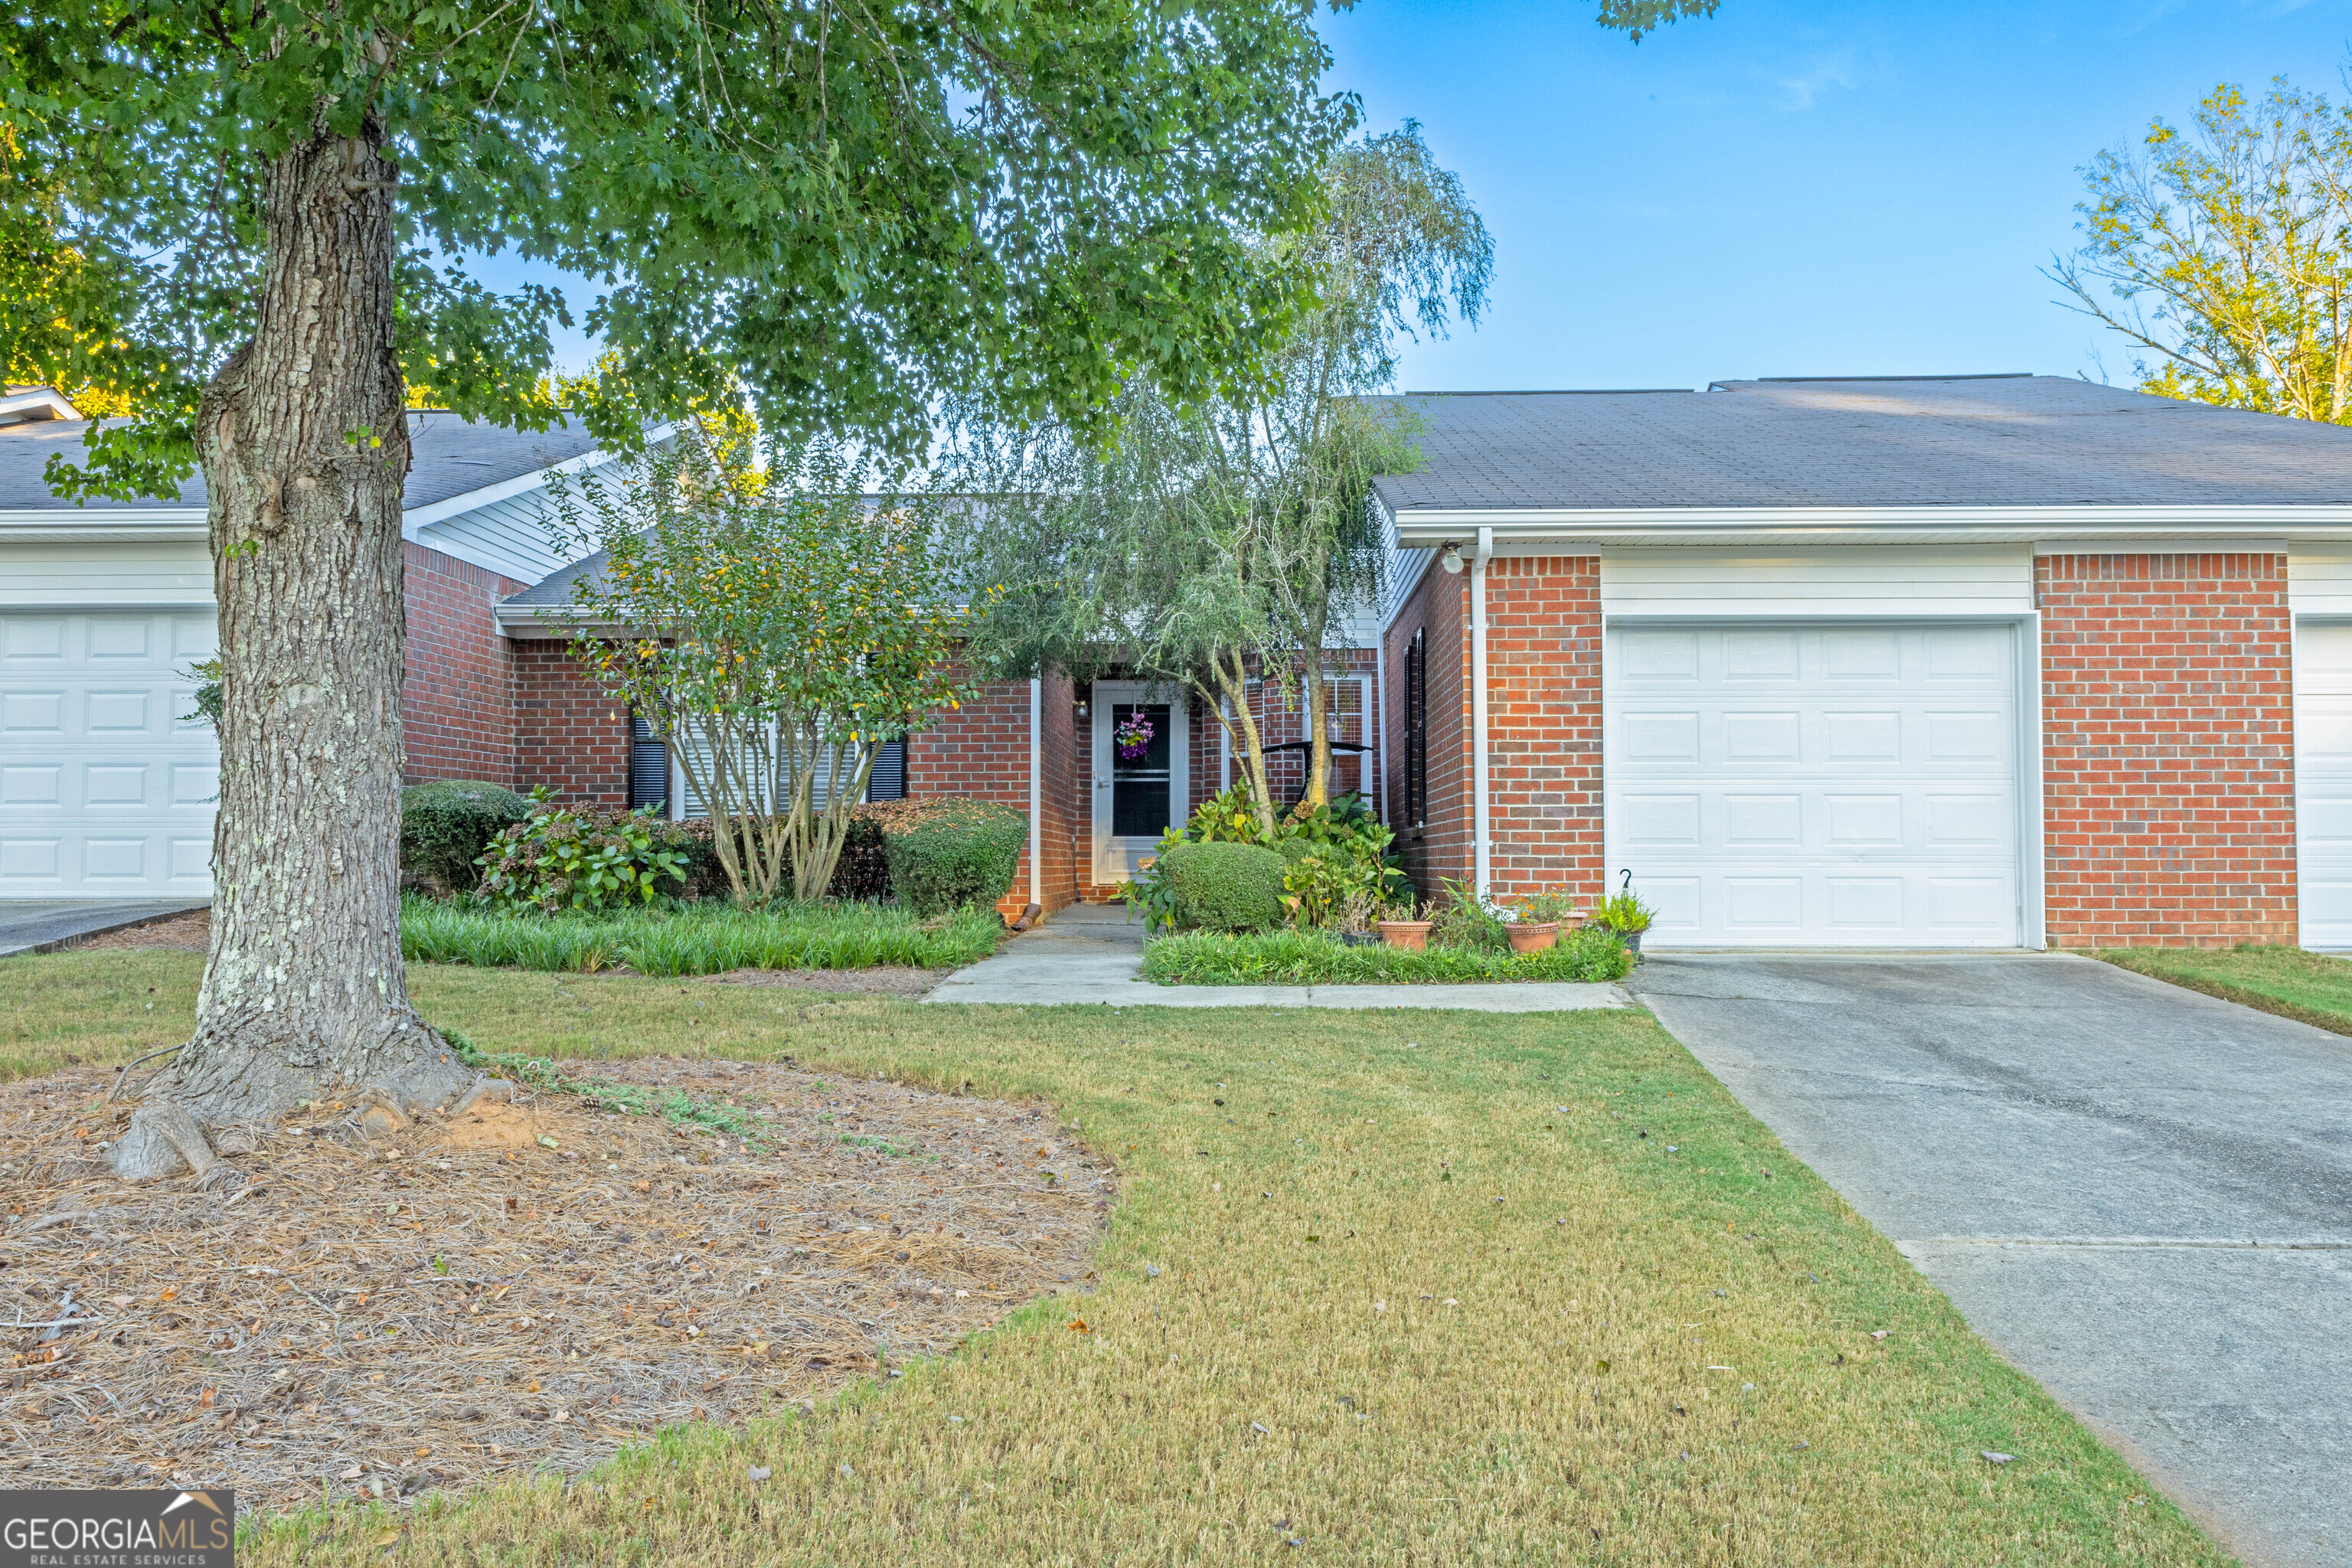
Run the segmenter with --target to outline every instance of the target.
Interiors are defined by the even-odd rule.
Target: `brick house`
[[[207,895],[218,752],[210,727],[189,720],[195,688],[187,667],[214,653],[213,576],[201,480],[140,505],[61,501],[40,478],[52,453],[77,461],[85,426],[67,401],[43,389],[12,389],[0,402],[0,898],[117,898]],[[583,431],[509,432],[436,413],[413,413],[404,529],[408,644],[404,704],[406,779],[470,778],[526,789],[543,784],[565,803],[698,811],[665,748],[644,723],[591,687],[567,648],[572,576],[593,562],[567,560],[546,531],[548,470],[603,460]],[[1033,833],[1007,910],[1110,897],[1164,828],[1234,777],[1214,721],[1186,700],[1131,684],[1048,678],[995,684],[891,752],[877,768],[871,795],[967,795],[1000,800],[1030,815]],[[1379,659],[1367,634],[1332,681],[1339,740],[1368,746]],[[1158,722],[1149,755],[1115,761],[1108,736],[1116,717],[1140,707]],[[1259,717],[1276,741],[1299,738],[1298,694],[1261,689]],[[1376,769],[1350,752],[1339,782],[1377,788]],[[1276,785],[1297,792],[1304,773],[1296,752],[1282,754]]]
[[[2044,376],[1717,382],[1708,392],[1411,395],[1425,426],[1421,469],[1379,481],[1399,555],[1382,630],[1387,690],[1402,721],[1386,760],[1397,826],[1419,881],[1458,877],[1502,894],[1561,884],[1591,898],[1631,879],[1658,911],[1656,945],[2058,946],[2256,942],[2352,947],[2352,431]]]

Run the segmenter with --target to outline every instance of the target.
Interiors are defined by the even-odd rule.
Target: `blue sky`
[[[2011,371],[2100,375],[2129,385],[2134,354],[2122,342],[2052,302],[2059,292],[2036,269],[2073,243],[2080,168],[2097,149],[2136,142],[2154,115],[2184,122],[2198,100],[2224,79],[2256,89],[2279,74],[2341,99],[2352,4],[2337,0],[2042,0],[2030,4],[1725,0],[1715,19],[1678,24],[1633,45],[1594,26],[1592,4],[1366,0],[1324,26],[1337,60],[1331,80],[1359,91],[1372,129],[1416,117],[1439,160],[1461,174],[1497,243],[1491,312],[1476,331],[1407,349],[1400,382],[1412,389],[1691,386],[1736,376]]]
[[[1678,24],[1634,45],[1593,25],[1594,0],[1366,0],[1321,22],[1336,59],[1328,85],[1360,93],[1370,130],[1416,118],[1440,160],[1461,174],[1497,241],[1491,310],[1479,329],[1406,348],[1399,384],[1409,389],[1691,386],[1738,376],[2023,371],[2132,381],[2132,349],[2053,302],[2058,292],[2037,269],[2071,246],[2082,164],[2099,148],[2135,143],[2156,114],[2180,121],[2218,81],[2258,88],[2277,74],[2342,97],[2352,0],[2044,0],[2025,4],[1726,0],[1715,19]],[[575,331],[557,345],[567,368],[584,367],[593,347]],[[562,279],[577,314],[593,296],[577,279]],[[493,262],[487,273],[503,284],[517,269]]]

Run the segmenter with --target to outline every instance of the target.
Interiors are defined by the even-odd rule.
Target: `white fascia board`
[[[1499,552],[1523,554],[1534,547],[1624,545],[1790,545],[1805,543],[2024,543],[2058,546],[2102,545],[2112,539],[2143,546],[2168,540],[2209,545],[2225,530],[2242,529],[2268,539],[2352,540],[2352,505],[1802,508],[1755,507],[1607,509],[1412,510],[1395,513],[1397,543],[1407,548],[1475,540],[1480,528],[1491,528]]]
[[[96,510],[75,507],[0,510],[0,541],[20,541],[35,542],[166,541],[180,542],[206,540],[210,535],[205,509],[174,506],[152,508],[110,507]]]

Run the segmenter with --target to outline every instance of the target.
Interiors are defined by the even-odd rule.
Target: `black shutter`
[[[885,742],[877,751],[869,776],[866,799],[872,801],[904,799],[907,795],[906,763],[906,742],[901,739]]]
[[[1406,721],[1407,725],[1405,803],[1407,818],[1414,828],[1425,825],[1428,809],[1427,705],[1425,629],[1416,629],[1406,653]]]
[[[649,719],[632,712],[628,803],[632,809],[667,806],[669,795],[670,767],[667,746],[655,731]]]

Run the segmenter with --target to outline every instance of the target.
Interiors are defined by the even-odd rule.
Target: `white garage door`
[[[2006,626],[1618,627],[1610,634],[1605,669],[1605,825],[1612,891],[1621,868],[1633,871],[1635,889],[1660,910],[1648,941],[1656,945],[2007,946],[2021,942],[2015,633]]]
[[[218,784],[217,748],[210,727],[184,719],[194,708],[195,684],[182,672],[214,651],[214,618],[210,611],[0,614],[0,896],[38,898],[208,896],[213,816]]]
[[[2312,948],[2352,949],[2352,626],[2299,626],[2295,653],[2295,737],[2299,900],[2302,945]]]

